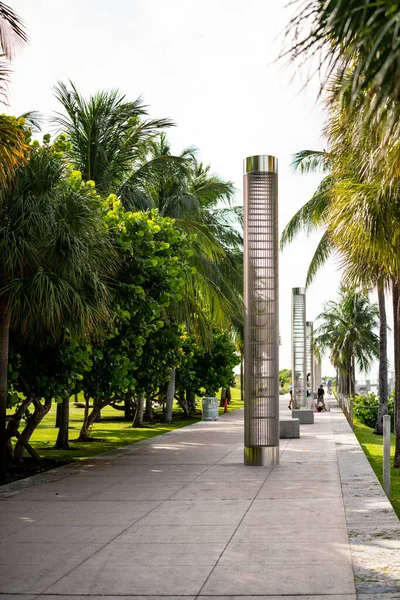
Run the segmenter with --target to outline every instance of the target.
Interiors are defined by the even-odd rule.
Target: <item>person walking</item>
[[[288,407],[291,411],[292,410],[293,398],[293,387],[291,384],[289,388],[290,399]]]
[[[324,396],[325,392],[322,382],[319,387],[317,392],[317,396],[316,411],[321,412],[322,410],[326,411],[326,405],[325,407]]]

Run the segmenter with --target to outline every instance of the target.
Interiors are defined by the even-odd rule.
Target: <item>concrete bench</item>
[[[297,418],[280,418],[280,439],[285,439],[300,438],[300,420]]]
[[[299,419],[301,425],[302,424],[313,424],[314,422],[314,409],[301,408],[299,409],[293,409],[292,412],[292,418],[295,419]]]

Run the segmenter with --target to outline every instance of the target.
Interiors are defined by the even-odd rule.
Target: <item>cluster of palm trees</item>
[[[72,166],[81,173],[84,180],[94,180],[97,192],[104,196],[116,193],[126,210],[146,211],[157,209],[160,216],[174,219],[176,227],[190,236],[193,244],[192,277],[185,289],[185,301],[174,309],[180,312],[179,318],[191,328],[196,327],[202,339],[206,337],[209,317],[223,325],[227,324],[226,317],[241,316],[241,279],[240,274],[242,259],[241,208],[233,206],[235,190],[233,183],[224,181],[212,173],[210,168],[197,160],[195,147],[186,148],[178,155],[173,155],[164,130],[174,124],[168,119],[146,119],[147,111],[140,98],[130,103],[116,90],[99,92],[85,100],[74,85],[59,83],[55,88],[55,94],[65,111],[55,117],[55,123],[67,141],[65,152]]]
[[[206,353],[212,345],[216,327],[239,339],[242,326],[242,253],[241,210],[233,205],[235,191],[232,182],[222,180],[197,159],[195,148],[184,149],[178,156],[172,153],[165,131],[174,124],[168,119],[151,119],[141,97],[131,103],[117,90],[101,91],[85,99],[73,83],[58,83],[54,90],[61,108],[52,120],[57,133],[53,142],[47,134],[41,144],[30,139],[37,120],[33,114],[17,119],[4,116],[5,132],[0,119],[0,255],[0,478],[4,483],[7,449],[24,413],[32,403],[35,412],[28,419],[28,437],[49,408],[52,394],[45,384],[51,380],[54,389],[61,389],[61,381],[82,379],[86,370],[94,373],[90,385],[99,387],[99,378],[115,363],[114,375],[121,383],[121,396],[128,396],[139,382],[150,387],[144,373],[135,376],[135,362],[143,353],[146,341],[141,333],[142,329],[155,343],[161,327],[167,328],[172,340],[171,353],[165,348],[156,368],[169,371],[166,416],[171,420],[174,389],[178,331],[186,331]],[[6,40],[13,34],[22,44],[27,38],[21,22],[12,10],[0,3],[0,43],[7,58],[11,57]],[[18,409],[6,428],[6,408],[11,396]],[[146,237],[148,255],[138,252],[140,236]],[[62,405],[67,419],[69,401],[64,384]],[[146,288],[146,273],[158,271],[164,278],[155,275]],[[104,404],[104,386],[94,412]],[[64,418],[63,434],[68,436],[68,422]],[[143,411],[144,388],[139,394]],[[124,351],[114,348],[120,339]],[[24,355],[30,363],[21,366]],[[35,364],[40,377],[32,372]],[[137,296],[140,308],[133,306]],[[18,349],[28,348],[25,355]]]
[[[337,372],[336,380],[338,392],[348,397],[355,396],[356,363],[361,372],[367,372],[378,355],[379,351],[379,336],[375,333],[379,320],[379,311],[378,306],[370,301],[368,295],[351,288],[346,288],[340,285],[338,302],[330,301],[325,304],[323,312],[316,318],[320,324],[313,333],[314,351],[321,356],[329,347],[330,353],[330,359]]]
[[[312,198],[294,216],[283,233],[282,244],[290,242],[299,229],[322,228],[324,232],[308,271],[307,284],[311,282],[316,272],[333,252],[339,257],[346,289],[341,291],[341,307],[367,302],[362,292],[376,288],[379,297],[380,331],[379,355],[380,361],[379,383],[380,409],[376,431],[381,433],[381,420],[387,409],[387,369],[385,292],[392,291],[394,315],[394,360],[396,387],[395,406],[395,422],[396,444],[394,465],[400,468],[400,313],[399,298],[400,272],[399,151],[398,143],[400,106],[399,65],[400,45],[398,31],[400,4],[385,0],[329,0],[325,2],[307,0],[300,4],[288,27],[287,33],[291,40],[287,55],[295,61],[317,60],[317,71],[326,75],[320,90],[328,114],[324,133],[327,145],[327,152],[303,151],[294,156],[294,166],[302,172],[321,170],[325,176]],[[339,360],[347,391],[354,392],[354,367],[349,356],[340,358],[337,352],[337,344],[327,338],[329,325],[337,326],[341,318],[334,306],[327,306],[328,315],[320,330],[320,341],[330,346],[334,362]],[[376,308],[365,306],[369,326],[373,327]],[[373,357],[373,347],[378,347],[375,339],[369,358]]]

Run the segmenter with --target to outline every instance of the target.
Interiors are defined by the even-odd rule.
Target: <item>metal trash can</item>
[[[202,421],[215,421],[219,419],[219,402],[218,398],[214,397],[204,397],[202,400]]]

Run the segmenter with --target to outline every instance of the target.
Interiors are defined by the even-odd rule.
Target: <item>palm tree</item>
[[[379,310],[376,304],[372,304],[367,295],[346,288],[342,285],[339,290],[339,302],[331,301],[325,304],[323,312],[317,318],[321,323],[314,332],[314,343],[321,353],[329,349],[331,354],[331,360],[333,364],[345,378],[345,390],[340,390],[353,396],[355,392],[355,369],[356,363],[362,372],[368,371],[372,362],[379,355],[379,337],[373,332],[378,323]]]
[[[161,134],[149,143],[149,153],[144,160],[143,169],[163,158],[163,168],[153,171],[151,176],[138,178],[134,175],[131,180],[134,184],[138,200],[135,204],[136,209],[146,209],[157,208],[160,214],[174,219],[176,226],[193,237],[194,253],[191,260],[195,271],[193,281],[188,283],[188,291],[196,290],[208,299],[207,311],[216,316],[225,314],[229,309],[229,305],[236,305],[238,298],[237,290],[241,290],[242,236],[242,208],[231,206],[235,190],[232,182],[223,180],[211,173],[210,167],[197,162],[195,148],[187,148],[177,157],[173,156],[165,134]]]
[[[117,90],[101,91],[85,99],[71,81],[69,89],[66,84],[59,82],[55,89],[55,95],[63,107],[65,113],[57,113],[53,120],[58,129],[65,133],[70,143],[68,153],[75,168],[81,172],[84,180],[94,180],[99,192],[105,195],[112,193],[118,194],[125,185],[129,188],[129,179],[138,163],[147,152],[147,143],[159,130],[172,126],[173,122],[169,119],[146,119],[147,109],[140,97],[132,102],[126,101],[125,97]]]
[[[212,322],[229,329],[234,322],[242,320],[242,255],[241,210],[231,206],[234,189],[232,182],[225,182],[211,172],[210,167],[197,162],[195,149],[191,147],[183,150],[178,156],[173,156],[165,134],[161,134],[149,142],[149,152],[143,159],[143,165],[131,176],[129,194],[135,208],[145,210],[156,208],[160,214],[174,219],[175,226],[191,236],[194,251],[191,257],[192,273],[188,275],[183,300],[169,308],[168,318],[175,322],[185,324],[188,331],[195,334],[199,344],[206,348],[211,338]],[[169,423],[172,416],[172,403],[175,392],[175,374],[171,372],[166,395],[166,419]],[[122,189],[122,200],[127,203]]]
[[[67,137],[70,147],[67,151],[74,167],[81,171],[84,179],[94,179],[98,191],[103,194],[116,193],[127,209],[146,210],[157,208],[161,215],[174,218],[177,227],[192,235],[194,246],[192,277],[187,286],[186,302],[175,308],[182,314],[182,308],[192,325],[196,323],[201,338],[207,337],[209,313],[221,321],[231,309],[232,302],[238,302],[237,296],[231,288],[238,279],[235,266],[238,260],[235,254],[241,241],[240,226],[233,227],[232,222],[238,210],[229,206],[234,190],[232,182],[224,182],[210,173],[209,168],[196,162],[194,148],[185,149],[179,156],[173,156],[165,135],[158,135],[160,129],[171,126],[172,122],[168,119],[154,120],[142,120],[147,113],[140,99],[127,103],[117,90],[100,92],[86,100],[71,82],[69,88],[60,82],[54,90],[66,113],[57,115],[54,122]],[[226,259],[228,248],[231,255]],[[195,313],[196,319],[190,317]]]
[[[23,121],[4,115],[0,115],[0,183],[4,186],[10,186],[15,169],[24,162],[27,149],[26,134],[24,130]],[[10,73],[9,62],[14,56],[17,49],[25,44],[28,40],[24,25],[13,9],[0,1],[0,46],[1,50],[0,71],[0,102],[7,103],[7,89],[10,78]]]
[[[290,220],[282,232],[280,243],[281,251],[287,245],[293,241],[299,232],[304,231],[308,234],[315,230],[324,230],[309,266],[306,278],[306,287],[311,284],[318,271],[326,262],[334,251],[332,240],[328,232],[327,227],[329,216],[329,209],[332,199],[333,178],[330,172],[333,157],[325,151],[304,150],[297,153],[293,156],[292,165],[293,169],[303,174],[315,172],[323,172],[325,176],[310,200],[300,208]]]
[[[392,225],[394,232],[398,227],[397,203],[399,195],[398,178],[400,159],[397,141],[400,133],[399,106],[398,64],[400,49],[397,32],[400,15],[399,4],[383,0],[347,0],[320,2],[316,0],[306,0],[288,25],[287,34],[293,36],[292,46],[286,54],[296,61],[298,57],[305,60],[320,52],[320,69],[327,74],[322,88],[330,93],[329,103],[331,125],[330,150],[337,155],[337,175],[350,158],[352,166],[350,185],[342,185],[341,197],[364,197],[362,209],[347,215],[347,224],[341,213],[345,200],[336,212],[334,229],[342,231],[342,250],[347,242],[346,265],[352,264],[352,271],[358,276],[365,268],[370,279],[369,264],[378,279],[384,278],[386,285],[393,281],[396,386],[395,413],[396,447],[394,465],[400,467],[400,343],[398,337],[400,312],[397,307],[399,278],[397,241],[395,235],[388,239]],[[345,233],[349,222],[357,214],[365,226],[358,229],[367,232],[365,252],[361,240]],[[354,259],[354,248],[364,256],[360,263]],[[371,263],[363,259],[367,254],[375,260]],[[379,393],[384,397],[384,385]],[[380,360],[380,373],[383,365]]]
[[[291,46],[285,54],[297,61],[305,61],[319,55],[318,73],[325,73],[325,84],[333,75],[337,80],[337,96],[340,97],[348,87],[349,77],[352,99],[351,108],[355,108],[354,101],[361,96],[363,112],[367,111],[369,119],[376,113],[380,117],[387,113],[388,105],[393,109],[393,123],[397,121],[400,104],[400,87],[398,81],[398,67],[400,56],[400,45],[398,41],[398,24],[400,17],[400,8],[398,3],[385,0],[330,0],[323,2],[316,0],[301,1],[298,11],[289,22],[286,34],[292,39]]]
[[[7,86],[9,81],[10,71],[7,61],[12,60],[17,50],[28,42],[28,37],[23,22],[13,9],[4,3],[0,1],[0,36],[1,58],[4,59],[0,61],[0,97],[4,103],[7,99]]]
[[[0,254],[2,258],[0,266],[0,417],[1,483],[5,481],[6,455],[5,423],[7,392],[8,345],[10,327],[35,346],[44,345],[51,340],[61,340],[67,329],[69,336],[77,337],[98,331],[109,318],[109,294],[105,279],[115,265],[114,252],[104,225],[102,202],[94,197],[92,188],[87,188],[74,178],[69,177],[64,161],[50,146],[30,150],[27,164],[16,172],[15,181],[11,191],[4,188],[0,189]]]
[[[223,181],[211,173],[209,168],[196,161],[194,148],[187,148],[178,156],[172,155],[170,146],[164,134],[159,135],[159,130],[173,124],[169,120],[143,121],[144,108],[139,100],[129,104],[116,92],[101,92],[85,101],[72,83],[70,89],[59,83],[55,93],[68,115],[57,115],[56,123],[66,135],[71,147],[68,153],[74,166],[82,171],[84,178],[94,179],[99,193],[115,192],[120,198],[125,208],[144,211],[156,208],[161,215],[173,218],[177,227],[189,234],[193,241],[192,272],[188,278],[184,298],[180,303],[170,307],[169,318],[184,324],[197,335],[199,342],[206,344],[210,338],[210,317],[220,325],[230,326],[230,315],[241,311],[241,277],[238,268],[241,254],[240,210],[232,208],[231,202],[234,190],[232,183]]]
[[[397,218],[393,213],[394,203],[382,198],[397,192],[395,186],[391,185],[390,190],[381,183],[372,183],[364,172],[363,162],[371,150],[374,131],[362,137],[357,130],[354,119],[343,118],[343,104],[336,103],[333,96],[331,100],[331,113],[325,132],[329,142],[330,153],[322,153],[307,151],[296,154],[293,163],[294,167],[304,173],[320,170],[330,170],[311,200],[295,214],[282,234],[281,247],[290,241],[300,229],[310,230],[322,226],[324,233],[309,268],[306,285],[310,284],[316,272],[334,251],[341,259],[341,264],[344,269],[344,281],[365,288],[377,287],[381,326],[380,333],[379,386],[380,408],[375,432],[382,435],[382,419],[388,408],[387,361],[387,327],[384,291],[397,267],[395,258],[398,254],[393,247],[387,224],[397,222]]]

